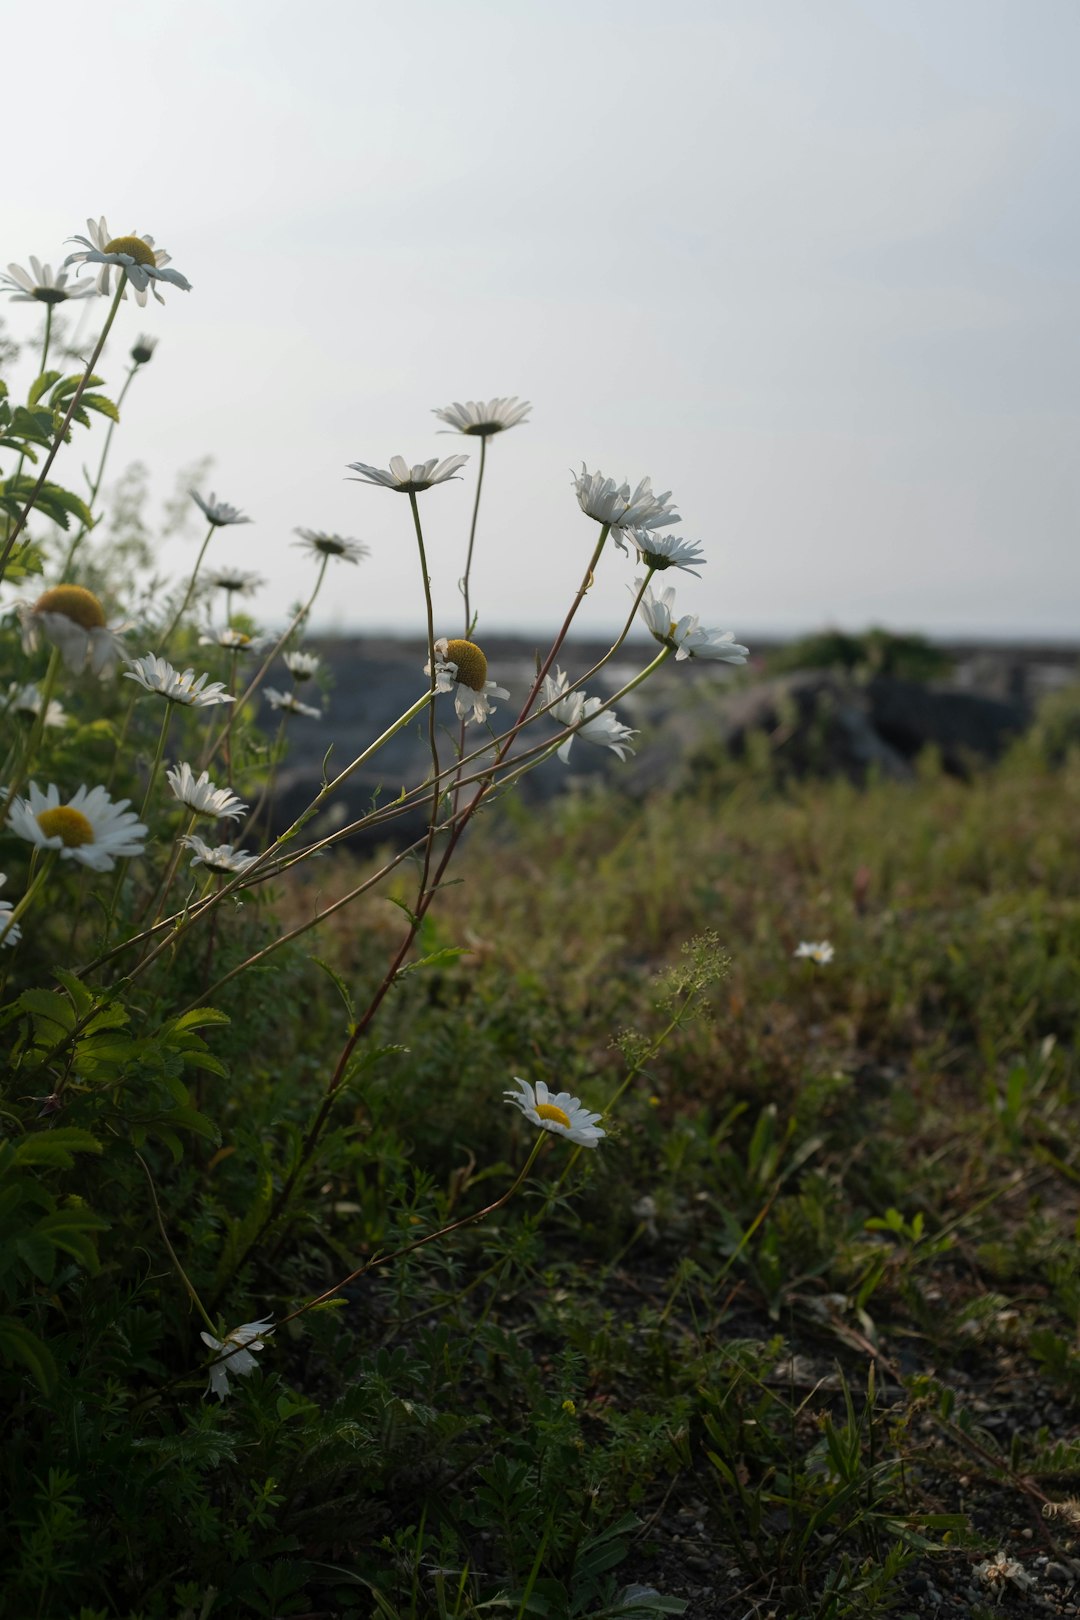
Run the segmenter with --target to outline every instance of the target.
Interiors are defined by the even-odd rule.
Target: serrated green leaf
[[[56,1381],[56,1368],[54,1360],[46,1345],[15,1317],[0,1317],[0,1353],[6,1360],[22,1362],[31,1372],[44,1392],[50,1393]]]
[[[81,1020],[94,1005],[94,996],[76,975],[62,968],[55,968],[53,972],[55,977],[71,997],[77,1016]]]
[[[312,955],[310,960],[325,973],[335,987],[343,1003],[351,1025],[355,1025],[355,1006],[352,996],[344,979],[327,963],[322,959]]]
[[[30,1164],[49,1165],[61,1168],[71,1168],[74,1164],[73,1154],[80,1152],[102,1153],[102,1145],[87,1131],[80,1127],[66,1127],[58,1126],[25,1136],[14,1143],[14,1162],[21,1167]]]
[[[42,373],[34,382],[28,391],[27,402],[29,406],[34,406],[44,393],[63,376],[60,371],[49,370]]]
[[[208,1006],[191,1009],[164,1026],[163,1033],[174,1031],[178,1032],[210,1025],[223,1025],[231,1022],[230,1017],[217,1009]]]
[[[78,414],[85,410],[92,411],[105,416],[111,420],[118,423],[120,419],[118,409],[115,403],[106,396],[100,394],[84,393],[81,398]]]
[[[74,1029],[76,1020],[71,1004],[66,997],[56,992],[33,988],[23,992],[18,999],[19,1007],[39,1018],[56,1025],[68,1034]]]
[[[50,1282],[55,1268],[56,1256],[56,1248],[47,1237],[35,1231],[21,1233],[15,1237],[12,1244],[13,1250],[39,1281],[46,1285]]]
[[[405,964],[398,972],[396,977],[401,978],[408,974],[425,968],[443,965],[450,962],[463,955],[468,953],[468,947],[451,947],[441,948],[410,963]]]

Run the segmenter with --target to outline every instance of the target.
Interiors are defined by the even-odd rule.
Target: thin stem
[[[107,460],[117,422],[110,419],[97,471],[87,499],[87,506],[92,508],[101,487]],[[60,584],[67,581],[76,551],[89,531],[89,525],[83,524],[72,541],[66,556],[60,578]],[[116,402],[118,415],[135,373],[141,368],[134,363],[129,371]]]
[[[29,907],[58,859],[59,851],[52,849],[46,850],[37,875],[31,877],[31,881],[24,894],[8,915],[0,918],[0,944],[11,928],[17,924]]]
[[[486,456],[487,434],[482,434],[481,439],[479,470],[471,522],[464,574],[459,584],[464,601],[464,610],[465,622],[464,635],[467,640],[472,635],[473,625],[470,607],[469,585],[481,494],[483,484]]]
[[[12,549],[28,518],[44,485],[71,421],[102,351],[122,299],[127,280],[126,271],[121,270],[117,290],[103,328],[84,373],[70,401],[62,423],[25,507],[0,552],[0,579]]]
[[[306,1302],[281,1320],[276,1326],[282,1326],[328,1300],[357,1279],[368,1272],[402,1258],[418,1249],[465,1227],[475,1224],[505,1205],[523,1183],[535,1163],[544,1144],[545,1133],[540,1133],[522,1169],[509,1188],[497,1199],[477,1212],[463,1217],[433,1232],[418,1238],[398,1249],[370,1260],[324,1292]]]
[[[201,1316],[212,1336],[216,1337],[216,1327],[203,1304],[195,1288],[179,1260],[166,1231],[153,1179],[146,1163],[139,1152],[133,1149],[134,1155],[143,1169],[149,1186],[157,1224],[162,1239],[171,1260],[184,1285],[189,1297]]]
[[[53,646],[40,694],[40,702],[29,733],[16,778],[9,785],[0,815],[0,825],[6,819],[17,795],[21,793],[30,775],[35,757],[44,733],[48,709],[59,670],[61,656],[59,647]]]
[[[40,369],[43,374],[46,369],[51,337],[53,317],[53,307],[52,303],[46,303],[45,327]]]
[[[140,819],[145,818],[163,758],[166,740],[170,726],[173,704],[166,699],[165,711],[156,749],[140,812]]]
[[[201,547],[183,599],[174,617],[160,639],[160,656],[164,656],[168,644],[191,600],[200,568],[208,546],[217,525],[211,522]]]

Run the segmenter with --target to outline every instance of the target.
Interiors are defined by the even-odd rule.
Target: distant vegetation
[[[952,659],[919,634],[896,634],[880,628],[873,628],[856,635],[831,630],[807,635],[769,655],[767,666],[769,674],[780,674],[803,669],[834,669],[866,676],[881,675],[919,681],[943,679],[951,672]]]

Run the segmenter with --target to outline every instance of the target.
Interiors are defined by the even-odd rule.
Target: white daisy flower
[[[792,954],[796,959],[808,959],[820,966],[825,966],[832,962],[835,952],[833,945],[827,940],[820,941],[802,941]]]
[[[531,410],[531,404],[514,396],[497,398],[484,402],[469,401],[463,404],[456,402],[444,408],[437,408],[432,412],[451,428],[464,435],[486,437],[508,429],[523,422]]]
[[[58,850],[64,859],[72,859],[99,872],[112,871],[117,857],[133,857],[143,853],[147,828],[128,807],[129,799],[113,802],[103,785],[89,789],[83,784],[66,804],[61,804],[58,788],[52,783],[44,794],[35,782],[30,782],[27,798],[15,798],[9,813],[9,826],[12,832],[42,849]]]
[[[639,528],[627,528],[624,533],[636,548],[643,562],[655,570],[664,570],[671,567],[679,568],[698,577],[695,565],[703,565],[707,560],[702,554],[700,544],[672,534],[662,534]]]
[[[298,683],[303,683],[315,677],[321,666],[321,660],[318,655],[311,654],[300,650],[286,652],[282,657],[294,680]]]
[[[200,645],[212,645],[230,651],[240,653],[252,653],[260,650],[267,645],[267,636],[255,636],[231,626],[225,626],[218,628],[211,627],[208,634],[199,636]]]
[[[189,494],[200,508],[212,526],[228,526],[253,522],[250,517],[245,516],[239,509],[225,502],[218,502],[213,491],[206,500],[196,490],[189,490]]]
[[[240,875],[257,861],[258,857],[245,850],[226,844],[213,847],[196,835],[185,835],[179,839],[179,843],[195,852],[190,866],[202,865],[208,870],[220,875]]]
[[[41,263],[34,256],[30,256],[31,273],[14,263],[8,264],[8,275],[0,275],[0,281],[13,289],[9,294],[12,301],[41,302],[52,306],[67,300],[83,298],[94,295],[94,287],[67,287],[68,273],[63,267],[54,273],[50,265]]]
[[[171,254],[154,248],[154,239],[148,235],[140,236],[133,233],[115,238],[111,236],[104,215],[98,221],[87,219],[88,237],[76,235],[68,240],[84,243],[85,251],[71,254],[64,260],[64,268],[73,263],[103,265],[96,282],[97,291],[107,296],[110,291],[110,275],[113,267],[126,274],[138,304],[143,308],[147,301],[147,289],[151,290],[159,303],[165,303],[153,283],[164,280],[188,292],[192,286],[180,272],[164,268],[171,262]]]
[[[208,576],[206,582],[209,587],[223,590],[231,594],[243,596],[251,596],[266,583],[265,579],[256,573],[226,568]]]
[[[207,686],[208,676],[205,672],[195,679],[193,667],[179,672],[165,659],[149,653],[142,658],[126,660],[131,667],[124,673],[124,678],[134,679],[149,692],[163,697],[170,702],[193,707],[204,707],[234,702],[235,698],[224,691],[224,682],[212,682]]]
[[[642,479],[632,493],[628,481],[620,485],[598,472],[590,474],[583,463],[581,475],[572,475],[579,504],[584,513],[598,522],[609,526],[614,540],[625,551],[626,547],[622,530],[631,528],[652,531],[681,521],[680,516],[669,503],[670,491],[655,496],[649,477]]]
[[[136,366],[141,366],[150,362],[159,340],[156,336],[140,334],[130,351],[130,355]]]
[[[559,747],[556,755],[564,763],[568,762],[572,744],[577,736],[597,746],[611,748],[621,760],[635,751],[630,745],[630,739],[638,733],[618,721],[611,709],[602,709],[602,700],[598,697],[587,698],[581,691],[568,691],[568,675],[557,666],[554,678],[549,674],[543,679],[542,704],[549,707],[549,714],[563,726],[580,726],[579,730]]]
[[[60,585],[47,590],[32,604],[21,602],[16,604],[22,626],[24,652],[31,653],[37,650],[43,638],[59,648],[65,665],[74,673],[81,674],[88,668],[94,675],[105,678],[125,654],[119,634],[130,627],[125,621],[108,627],[102,603],[94,593],[82,586]]]
[[[293,531],[300,536],[300,547],[308,550],[320,557],[335,557],[353,564],[357,564],[370,555],[370,547],[365,544],[344,538],[336,534],[302,528]]]
[[[587,1111],[579,1099],[564,1091],[552,1096],[545,1082],[538,1081],[535,1087],[517,1076],[512,1079],[520,1089],[520,1095],[510,1091],[504,1092],[504,1098],[515,1105],[536,1126],[564,1137],[577,1145],[594,1148],[607,1133],[596,1123],[602,1116],[598,1113]]]
[[[510,692],[487,678],[487,660],[481,649],[473,642],[462,639],[448,639],[444,637],[435,641],[435,690],[439,693],[454,693],[456,714],[466,722],[484,723],[495,708],[491,698],[507,699]],[[424,666],[426,675],[431,675],[431,667],[429,663]]]
[[[10,917],[14,909],[13,905],[9,901],[0,900],[0,946],[14,947],[21,937],[21,928],[19,924],[10,922]],[[5,885],[7,880],[6,874],[0,874],[0,888]]]
[[[189,764],[185,762],[176,767],[166,769],[166,775],[175,798],[197,814],[216,819],[240,819],[249,807],[227,788],[216,788],[204,769],[196,779]]]
[[[699,657],[739,664],[745,663],[749,654],[749,648],[735,642],[733,632],[702,628],[697,615],[685,615],[676,621],[674,617],[675,589],[669,586],[658,597],[651,589],[645,590],[638,611],[655,639],[676,651],[676,661]],[[634,594],[641,591],[644,581],[640,579],[634,582]]]
[[[281,692],[273,688],[264,688],[263,693],[273,710],[296,714],[311,718],[322,718],[322,711],[318,708],[302,702],[292,692]]]
[[[220,1340],[205,1331],[201,1331],[201,1338],[221,1359],[212,1362],[209,1368],[209,1382],[206,1394],[214,1393],[223,1402],[229,1392],[229,1376],[243,1377],[249,1375],[258,1365],[254,1353],[264,1349],[264,1342],[274,1331],[271,1319],[244,1324],[227,1333],[224,1340]]]
[[[424,491],[436,484],[458,477],[459,469],[470,459],[464,455],[455,455],[440,461],[436,458],[411,466],[400,456],[392,457],[388,471],[359,463],[348,464],[351,469],[362,476],[354,481],[364,481],[404,493]]]
[[[5,712],[37,718],[41,708],[41,692],[35,683],[28,683],[21,686],[13,682],[9,687],[9,695],[5,708]],[[61,728],[67,723],[67,713],[57,700],[49,700],[43,723],[47,727]]]

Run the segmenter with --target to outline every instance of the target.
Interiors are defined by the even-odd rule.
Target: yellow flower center
[[[541,1119],[550,1120],[565,1127],[571,1126],[569,1116],[561,1109],[551,1103],[539,1103],[536,1108],[536,1112]]]
[[[34,606],[34,613],[58,613],[65,616],[85,630],[105,627],[105,615],[101,602],[95,594],[84,587],[73,585],[62,585],[48,590],[39,597]]]
[[[123,254],[133,259],[139,264],[153,268],[156,268],[156,258],[153,249],[140,237],[131,235],[115,238],[106,244],[104,252]]]
[[[487,677],[487,660],[481,649],[476,644],[464,639],[452,639],[447,642],[446,658],[457,666],[457,681],[477,691],[483,691]]]
[[[36,818],[39,826],[47,837],[59,837],[66,848],[74,848],[93,843],[95,839],[93,826],[85,815],[70,806],[61,806],[39,812]]]

